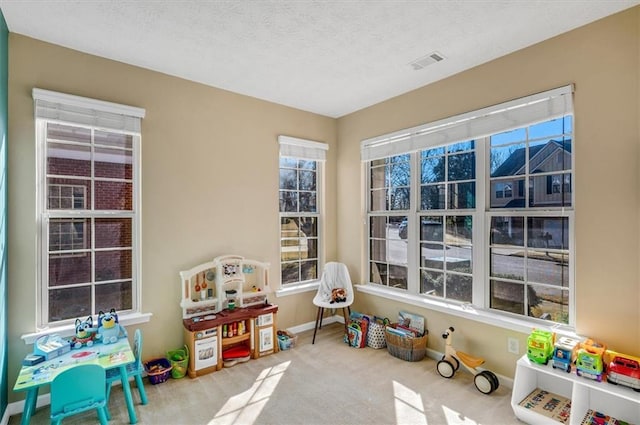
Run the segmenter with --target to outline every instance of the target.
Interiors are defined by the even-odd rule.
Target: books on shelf
[[[585,415],[584,419],[582,420],[581,425],[633,425],[625,421],[619,420],[608,415],[591,409],[589,409]]]
[[[537,388],[533,391],[518,404],[523,407],[562,423],[568,423],[571,407],[571,399]]]

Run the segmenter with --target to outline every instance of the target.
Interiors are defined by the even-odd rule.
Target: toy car
[[[636,391],[640,392],[640,358],[638,358],[631,356],[610,352],[613,356],[613,360],[609,363],[607,371],[607,382],[614,384],[618,384],[630,387]]]
[[[556,342],[554,346],[554,350],[552,362],[552,367],[560,369],[570,373],[577,356],[577,349],[580,342],[579,340],[567,337],[561,337]]]
[[[601,381],[604,373],[604,364],[603,357],[606,347],[602,344],[589,339],[581,344],[577,353],[576,366],[576,375],[581,376],[599,381]]]
[[[552,332],[539,329],[533,329],[533,330],[527,339],[527,357],[533,362],[546,365],[553,354],[553,350],[555,338],[555,334]]]

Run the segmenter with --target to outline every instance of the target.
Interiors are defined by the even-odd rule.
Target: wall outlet
[[[508,352],[511,353],[515,354],[519,354],[519,343],[518,339],[509,337],[508,340]]]

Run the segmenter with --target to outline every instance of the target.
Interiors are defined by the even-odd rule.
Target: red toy
[[[607,353],[612,360],[609,362],[607,370],[607,382],[614,384],[618,384],[630,387],[636,391],[640,392],[640,358],[609,351]]]

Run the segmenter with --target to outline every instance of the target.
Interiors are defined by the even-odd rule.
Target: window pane
[[[421,184],[443,182],[445,177],[445,157],[427,157],[421,161]]]
[[[298,166],[300,169],[307,170],[316,170],[316,161],[310,160],[299,160]]]
[[[117,250],[113,251],[97,251],[95,254],[95,282],[114,280],[127,279],[131,279],[132,275],[132,254],[130,250]]]
[[[448,185],[449,191],[449,209],[471,209],[475,208],[475,182],[468,182],[464,183],[456,183]]]
[[[568,116],[567,119],[561,118],[555,119],[530,126],[529,129],[529,139],[536,139],[545,137],[556,136],[571,132],[571,120]]]
[[[475,141],[464,141],[466,142],[455,143],[447,146],[447,152],[450,153],[466,151],[473,150],[475,145]]]
[[[370,242],[370,248],[371,252],[370,255],[370,259],[374,261],[387,261],[386,240],[382,240],[372,239]]]
[[[447,274],[446,293],[446,298],[464,302],[472,302],[472,277],[470,276],[454,274]]]
[[[568,253],[563,253],[543,251],[529,250],[527,254],[527,277],[529,282],[545,283],[564,287],[568,287],[569,283],[568,278],[569,266]]]
[[[47,123],[47,138],[51,139],[81,143],[91,143],[91,129],[82,127],[78,127],[53,123]]]
[[[391,210],[406,210],[410,208],[410,188],[395,188],[391,190]]]
[[[391,264],[389,266],[389,286],[392,287],[402,289],[407,289],[407,275],[408,271],[407,267]]]
[[[101,149],[96,148],[95,151],[94,172],[96,177],[112,178],[117,179],[126,179],[130,180],[133,178],[132,159],[132,152],[124,150],[110,149],[101,148]]]
[[[421,293],[427,295],[431,295],[440,297],[444,297],[444,274],[440,272],[435,272],[431,271],[421,270]]]
[[[103,219],[97,218],[95,221],[95,248],[101,248],[124,247],[132,247],[132,219],[128,218],[111,218]]]
[[[525,207],[525,195],[524,186],[525,178],[511,178],[513,179],[499,180],[492,180],[490,184],[490,208],[507,208],[512,209]]]
[[[316,189],[316,171],[300,171],[300,181],[299,188],[300,190],[315,191]]]
[[[88,286],[83,286],[79,287],[49,290],[49,314],[48,321],[52,322],[81,317],[86,317],[92,314],[91,303],[91,288]]]
[[[389,186],[393,187],[404,186],[408,186],[410,183],[410,170],[409,163],[401,163],[399,164],[395,164],[390,166],[390,179]]]
[[[89,180],[71,179],[47,178],[47,208],[51,210],[81,210],[90,209],[90,187],[91,183]]]
[[[279,160],[280,168],[296,168],[298,163],[298,160],[293,158],[287,157],[280,157],[280,162]]]
[[[387,221],[385,216],[374,216],[370,218],[370,236],[373,238],[377,238],[382,239],[386,238],[386,223]]]
[[[370,174],[370,180],[371,188],[374,189],[380,188],[384,188],[386,180],[385,177],[386,167],[382,166],[383,167],[372,167]]]
[[[300,229],[302,233],[308,237],[317,237],[318,235],[317,225],[318,217],[299,217]]]
[[[444,245],[440,244],[430,243],[421,243],[421,263],[422,267],[443,270],[445,258],[444,257]]]
[[[531,143],[529,150],[530,159],[529,160],[529,169],[530,174],[535,174],[556,171],[563,171],[571,168],[571,145],[570,141],[565,142],[562,140],[547,140]]]
[[[475,155],[474,151],[469,153],[465,153],[452,155],[448,156],[448,180],[451,181],[475,179]]]
[[[47,143],[47,174],[52,175],[80,176],[85,177],[91,177],[91,150],[90,146],[82,145],[75,145],[59,143],[50,143]]]
[[[49,252],[54,253],[64,251],[83,250],[90,249],[91,234],[90,223],[90,219],[50,219],[49,222],[48,234],[49,244],[48,246]]]
[[[132,183],[109,181],[95,181],[95,210],[125,210],[129,211],[133,210],[132,199],[133,201],[132,192],[133,187]]]
[[[295,190],[297,189],[297,171],[288,169],[280,169],[280,189]]]
[[[132,281],[124,281],[126,282],[121,282],[98,285],[96,285],[96,311],[108,311],[112,308],[115,308],[119,312],[132,309]]]
[[[129,149],[133,149],[133,136],[127,134],[107,132],[98,130],[96,130],[94,135],[95,139],[95,143],[101,145],[105,146],[122,148]]]
[[[313,280],[318,278],[318,263],[316,259],[312,261],[303,261],[301,264],[301,281]]]
[[[300,212],[316,212],[316,192],[299,192]]]
[[[493,277],[524,281],[524,253],[522,248],[514,247],[510,249],[494,248],[490,248],[490,276]]]
[[[525,144],[516,144],[503,147],[490,148],[490,165],[491,177],[496,177],[511,176],[523,174],[526,172],[525,164],[526,160],[525,149]]]
[[[441,184],[437,185],[421,186],[421,210],[441,209],[445,209],[445,185]]]
[[[571,206],[570,174],[565,175],[559,174],[557,175],[535,176],[531,178],[532,185],[530,189],[529,202],[529,207],[552,207]],[[566,180],[569,184],[565,184]]]
[[[490,284],[490,308],[523,315],[525,314],[524,307],[524,285],[500,281],[491,279]]]
[[[383,263],[375,263],[371,262],[370,265],[370,281],[377,284],[388,285],[387,279],[388,277],[387,264]]]
[[[279,193],[280,197],[279,201],[280,203],[280,212],[298,212],[298,205],[297,192],[287,191],[282,191],[282,189]]]
[[[299,263],[296,262],[292,263],[281,263],[281,273],[282,283],[285,284],[299,282],[300,278]]]
[[[524,247],[524,217],[497,216],[491,217],[491,244],[501,244]]]
[[[497,134],[490,137],[491,142],[491,146],[495,146],[505,144],[526,140],[526,128],[521,128]]]
[[[569,249],[568,236],[569,236],[568,221],[568,217],[527,217],[528,235],[528,241],[527,246],[534,248]]]
[[[387,210],[387,189],[381,189],[379,190],[375,190],[371,191],[371,211],[383,211]]]
[[[89,283],[91,280],[91,253],[79,253],[70,255],[58,254],[49,254],[49,287],[64,285],[83,283]]]
[[[565,324],[569,322],[569,292],[561,289],[539,285],[529,285],[528,298],[528,315],[532,317],[548,320]]]
[[[442,242],[444,233],[443,216],[422,216],[420,220],[421,220],[420,239],[424,241],[433,242]]]

